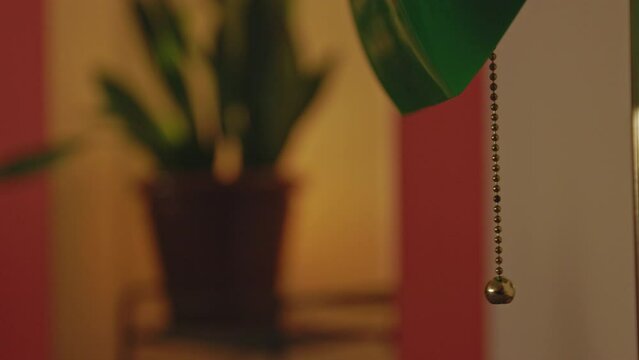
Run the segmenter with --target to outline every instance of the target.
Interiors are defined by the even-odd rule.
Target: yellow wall
[[[300,37],[311,60],[331,55],[338,64],[318,106],[311,112],[291,145],[284,163],[287,172],[299,180],[299,193],[294,203],[295,210],[289,238],[287,288],[294,290],[347,289],[386,287],[393,283],[395,254],[391,242],[395,233],[394,182],[396,155],[394,151],[395,129],[393,109],[374,77],[359,45],[346,1],[337,0],[327,1],[304,0],[298,3]]]
[[[55,0],[48,4],[49,107],[51,131],[57,139],[80,134],[86,139],[82,151],[55,172],[54,223],[55,229],[54,270],[56,358],[66,360],[113,359],[115,355],[117,307],[118,296],[125,287],[158,279],[155,253],[139,191],[140,178],[147,174],[149,166],[143,155],[110,126],[100,111],[100,95],[94,81],[96,73],[103,68],[113,69],[125,76],[135,88],[145,90],[153,106],[162,105],[164,97],[154,89],[153,78],[132,25],[127,19],[127,0]],[[295,135],[282,164],[282,170],[298,182],[287,239],[285,289],[287,293],[392,288],[395,281],[394,222],[394,132],[392,108],[375,80],[360,50],[345,1],[297,1],[296,37],[304,41],[305,60],[315,64],[327,52],[337,60],[337,67],[324,94]],[[190,21],[198,35],[206,36],[206,23],[199,12]],[[194,8],[205,9],[208,0],[181,1]],[[193,87],[202,86],[197,70],[191,80]]]

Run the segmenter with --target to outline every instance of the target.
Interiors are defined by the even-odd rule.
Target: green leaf
[[[262,111],[259,116],[255,117],[246,139],[244,149],[247,155],[247,166],[256,166],[273,165],[279,157],[296,125],[315,98],[328,73],[328,66],[325,70],[311,74],[293,72],[289,74],[273,72],[274,77],[279,75],[279,86],[268,95],[263,97],[263,101],[260,107]]]
[[[120,120],[127,130],[130,135],[149,150],[158,160],[166,165],[171,164],[170,153],[171,147],[168,141],[151,117],[134,96],[124,85],[108,75],[104,75],[99,81],[106,97],[108,110]]]
[[[178,65],[186,55],[188,47],[185,34],[180,21],[176,13],[167,2],[166,0],[158,0],[150,1],[136,0],[133,4],[133,9],[135,17],[145,42],[146,47],[149,54],[160,67],[174,67]]]
[[[249,168],[270,167],[274,166],[297,123],[316,95],[328,72],[328,67],[313,73],[300,68],[296,50],[288,26],[287,15],[289,0],[237,0],[220,3],[224,13],[224,23],[218,35],[215,51],[210,57],[210,62],[216,75],[220,108],[221,126],[224,136],[239,137],[242,143],[244,166]]]
[[[157,0],[150,2],[136,0],[133,5],[138,25],[142,33],[147,49],[159,72],[166,88],[185,116],[191,137],[195,140],[196,134],[195,117],[181,67],[188,48],[184,31],[177,15],[166,0]]]
[[[249,69],[248,58],[249,46],[247,10],[248,0],[234,0],[232,1],[220,2],[220,8],[223,13],[223,25],[215,38],[214,52],[209,55],[209,61],[215,75],[218,91],[219,114],[221,130],[224,136],[231,137],[238,137],[245,128],[248,122],[248,94],[251,76]]]
[[[327,71],[320,71],[316,73],[308,72],[300,68],[296,51],[287,23],[287,11],[288,1],[260,0],[253,0],[247,9],[247,37],[248,51],[247,58],[245,102],[249,115],[249,126],[242,139],[244,161],[245,167],[272,167],[279,157],[292,131],[306,109],[315,97]]]
[[[162,30],[166,31],[170,34],[165,37],[172,39],[177,48],[182,56],[186,55],[188,48],[186,36],[180,19],[176,11],[172,8],[167,0],[156,0],[157,2],[159,16],[162,20]]]
[[[131,137],[148,149],[164,169],[173,170],[205,169],[211,167],[214,155],[214,148],[202,149],[196,139],[190,137],[181,143],[174,145],[167,138],[157,124],[129,90],[115,79],[105,75],[100,81],[108,103],[108,110],[120,120]]]
[[[187,124],[192,138],[196,138],[196,133],[195,116],[188,93],[183,75],[178,68],[168,68],[163,71],[163,75],[168,88],[174,99],[181,109],[187,121]]]
[[[526,0],[487,0],[483,1],[465,0],[350,0],[358,30],[365,50],[379,79],[402,113],[409,113],[442,102],[458,95],[464,90],[483,65],[524,4]]]
[[[0,180],[5,180],[18,177],[26,176],[45,169],[53,165],[69,154],[75,147],[73,143],[69,142],[58,146],[35,152],[25,154],[0,164]]]

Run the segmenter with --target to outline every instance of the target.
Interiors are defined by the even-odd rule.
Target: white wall
[[[517,300],[510,306],[491,309],[491,360],[637,360],[636,345],[631,159],[629,2],[625,0],[599,0],[567,1],[535,0],[528,2],[498,49],[503,167],[504,213],[508,273],[518,288]]]

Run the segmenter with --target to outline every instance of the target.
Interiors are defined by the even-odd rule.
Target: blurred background
[[[185,297],[185,329],[204,317],[202,327],[248,329],[249,337],[262,337],[262,332],[276,328],[271,319],[281,310],[269,305],[252,316],[246,314],[258,304],[272,302],[269,285],[275,280],[287,302],[345,297],[389,298],[395,288],[393,186],[393,151],[392,110],[361,53],[346,2],[296,2],[287,8],[285,2],[222,2],[195,0],[171,4],[159,1],[138,3],[130,1],[60,2],[50,5],[49,29],[51,130],[58,140],[87,136],[78,154],[56,172],[53,179],[55,248],[57,345],[59,358],[114,358],[121,335],[118,321],[133,321],[166,295],[157,291],[176,270],[172,297]],[[177,164],[163,163],[124,128],[152,132],[126,118],[133,110],[119,92],[130,91],[154,118],[165,122],[165,135],[180,146],[191,115],[194,119],[199,147],[217,150],[200,164],[183,164],[200,155],[175,155]],[[146,193],[143,185],[157,181],[160,172],[167,172],[168,182],[179,173],[196,172],[210,178],[213,170],[226,184],[244,176],[247,183],[236,190],[202,184],[197,178]],[[230,244],[201,244],[210,230],[178,231],[170,226],[154,231],[153,222],[167,223],[173,215],[149,214],[149,196],[158,200],[150,207],[172,212],[184,205],[184,212],[174,224],[178,229],[211,226],[221,242],[237,241],[247,244],[224,250]],[[205,266],[223,260],[218,257],[192,259],[200,252],[217,251],[245,268]],[[182,111],[175,79],[164,79],[180,72],[193,115]],[[167,252],[179,251],[175,260],[162,258],[155,237],[167,233]],[[310,321],[295,337],[320,336],[323,324]],[[246,136],[242,116],[259,117],[264,124]],[[202,298],[205,309],[189,314],[189,296]],[[281,152],[260,160],[261,153],[271,152],[268,142],[284,142]],[[318,87],[307,99],[295,99],[308,85]],[[211,197],[208,205],[198,209],[192,198]],[[277,133],[284,126],[294,127],[287,139]],[[206,301],[219,304],[219,310],[207,314]],[[218,53],[221,70],[212,67],[210,57]],[[179,256],[203,265],[188,268]],[[210,289],[234,294],[210,295],[204,295]],[[303,75],[291,74],[291,60]],[[250,146],[256,147],[257,159],[250,158]],[[130,309],[121,309],[122,302],[134,302]],[[321,84],[305,85],[322,75]],[[188,241],[195,249],[184,249],[181,242]],[[281,263],[281,271],[274,273],[273,263]],[[237,283],[248,283],[246,288],[234,289]],[[150,34],[145,32],[145,21],[151,23]],[[227,83],[214,88],[229,73]],[[170,33],[179,25],[180,36]],[[195,285],[183,284],[196,277]],[[160,192],[169,192],[164,201]],[[236,311],[227,319],[222,315]],[[123,315],[122,311],[140,314]]]
[[[481,290],[490,272],[488,174],[488,81],[482,72],[461,97],[401,119],[377,81],[361,48],[348,1],[285,0],[31,0],[6,4],[0,14],[0,104],[4,110],[0,128],[0,305],[0,359],[137,359],[410,359],[626,360],[636,358],[635,302],[630,125],[630,45],[627,1],[562,4],[547,0],[527,4],[498,48],[502,118],[504,198],[507,270],[518,288],[518,299],[506,309],[487,308]]]
[[[25,16],[44,11],[43,29],[46,121],[38,125],[52,147],[72,141],[74,150],[57,161],[47,181],[47,230],[51,288],[54,354],[59,359],[111,359],[139,352],[144,359],[146,338],[166,337],[169,330],[170,299],[185,297],[184,332],[217,332],[230,329],[241,334],[221,343],[255,339],[256,347],[295,343],[327,342],[333,337],[386,337],[394,318],[389,306],[396,286],[396,219],[393,200],[394,160],[393,110],[372,73],[358,43],[347,2],[249,2],[196,0],[170,3],[163,1],[67,1],[25,6]],[[157,350],[148,345],[148,352],[182,359],[199,349],[160,343]],[[272,335],[281,312],[293,318],[291,335]],[[220,305],[220,311],[189,310],[189,295]],[[156,238],[164,238],[180,253],[163,259]],[[276,287],[284,302],[266,306],[252,317],[246,314],[261,303],[274,302]],[[250,114],[263,122],[247,135],[246,122]],[[33,150],[27,142],[7,147],[7,153]],[[392,352],[385,345],[365,356],[389,357]],[[218,245],[200,243],[212,230],[221,241]],[[229,263],[244,263],[243,270],[216,264],[236,255]],[[224,254],[191,259],[206,250]],[[227,250],[230,240],[247,244]],[[353,321],[340,319],[343,306]],[[176,224],[155,228],[177,216]],[[233,294],[207,294],[207,288]],[[208,206],[195,201],[210,196]],[[241,282],[256,282],[254,287],[236,285]],[[189,135],[191,121],[198,132]],[[152,118],[156,126],[143,122]]]

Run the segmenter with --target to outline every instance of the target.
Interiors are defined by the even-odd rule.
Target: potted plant
[[[280,310],[277,286],[283,231],[291,183],[277,173],[276,164],[295,125],[314,99],[327,73],[326,67],[313,71],[301,69],[287,23],[288,0],[237,0],[215,1],[223,22],[210,49],[202,53],[195,51],[175,10],[166,0],[143,1],[134,0],[133,12],[150,58],[165,89],[181,113],[163,124],[144,107],[141,96],[130,91],[125,83],[108,74],[101,76],[100,83],[108,102],[108,108],[122,124],[130,136],[153,156],[160,174],[146,191],[160,252],[167,290],[172,306],[174,327],[188,329],[199,328],[231,330],[262,330],[277,329]],[[201,136],[189,92],[184,77],[185,59],[190,56],[202,56],[210,66],[211,78],[217,88],[217,99],[210,99],[217,106],[216,117],[204,120],[214,122],[217,132],[211,136]],[[216,144],[235,139],[241,146],[242,169],[238,177],[229,184],[213,176],[212,167],[216,159]],[[179,138],[168,133],[166,128],[174,128],[177,123],[184,130]]]

